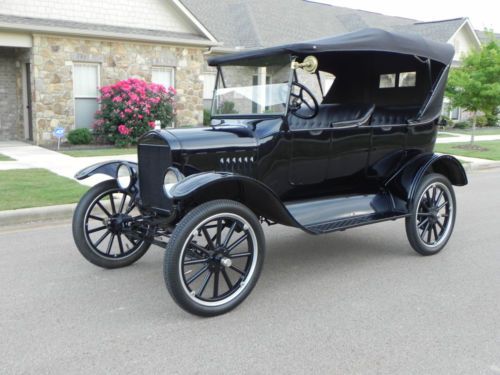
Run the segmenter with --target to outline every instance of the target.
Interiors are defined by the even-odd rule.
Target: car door
[[[371,128],[367,125],[352,124],[343,126],[333,126],[331,130],[331,150],[328,165],[327,176],[328,180],[332,182],[335,189],[342,189],[343,186],[353,186],[353,184],[363,184],[366,174],[365,174],[369,155],[371,139]]]
[[[331,128],[325,127],[318,128],[298,128],[290,129],[291,143],[291,151],[289,175],[289,180],[292,185],[305,185],[318,184],[326,180],[331,143]]]

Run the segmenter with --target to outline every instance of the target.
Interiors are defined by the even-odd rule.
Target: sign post
[[[57,148],[59,151],[60,147],[60,143],[65,134],[65,128],[63,127],[56,127],[53,132],[53,134],[57,139]]]

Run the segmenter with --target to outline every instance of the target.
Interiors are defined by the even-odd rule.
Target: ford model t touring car
[[[354,33],[312,41],[213,57],[208,63],[218,70],[212,108],[212,125],[208,127],[156,130],[148,132],[138,142],[138,163],[115,161],[91,166],[79,172],[76,177],[81,180],[99,172],[112,178],[93,187],[83,196],[74,213],[73,234],[78,249],[87,260],[101,267],[114,268],[128,266],[141,258],[152,244],[165,247],[164,277],[168,291],[178,305],[190,313],[207,316],[225,313],[240,304],[255,286],[263,265],[266,248],[261,224],[280,224],[298,228],[313,236],[393,219],[405,219],[409,244],[421,255],[433,255],[443,249],[452,234],[457,211],[453,185],[467,185],[466,172],[454,157],[433,153],[444,90],[454,51],[452,46],[429,41],[417,36],[369,29]]]

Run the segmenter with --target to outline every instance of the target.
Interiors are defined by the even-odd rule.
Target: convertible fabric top
[[[448,44],[431,41],[415,34],[400,33],[396,33],[374,28],[368,28],[362,30],[337,36],[323,38],[316,40],[241,52],[222,56],[214,57],[208,60],[209,65],[213,66],[233,63],[247,59],[260,58],[285,54],[300,55],[304,55],[331,52],[345,52],[349,51],[356,52],[368,51],[375,52],[384,52],[418,56],[424,58],[428,58],[446,65],[451,64],[454,54],[454,47]]]

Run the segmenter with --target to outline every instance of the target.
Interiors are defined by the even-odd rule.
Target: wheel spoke
[[[111,206],[113,214],[116,214],[117,213],[114,200],[114,196],[113,193],[111,193],[109,194]]]
[[[221,244],[222,225],[222,219],[218,219],[217,222],[217,227],[216,238],[215,242],[216,246],[220,246]]]
[[[106,227],[108,226],[99,226],[101,227],[94,228],[90,230],[88,230],[88,234],[89,234],[101,231],[108,228]]]
[[[205,272],[208,270],[208,265],[206,265],[193,275],[190,279],[186,281],[186,284],[189,285],[199,277]]]
[[[123,211],[126,200],[127,195],[123,193],[122,194],[122,199],[120,203],[119,210],[119,211],[117,212],[122,213],[122,211]]]
[[[248,234],[246,232],[244,235],[237,240],[231,245],[227,248],[227,252],[228,254],[233,250],[240,244],[245,240],[248,238]]]
[[[427,212],[423,212],[421,213],[417,213],[417,216],[423,216],[428,217],[426,216],[431,216],[434,214]]]
[[[227,246],[236,228],[237,224],[236,220],[231,226],[229,231],[228,234],[227,234],[223,244],[224,247],[228,247]]]
[[[117,235],[118,242],[120,250],[120,253],[123,254],[124,254],[124,247],[122,242],[121,235]]]
[[[434,202],[434,203],[436,206],[439,202],[444,192],[441,188],[440,191],[437,197]]]
[[[246,274],[237,267],[233,265],[231,265],[230,268],[235,271],[242,275],[244,275]]]
[[[115,234],[112,234],[107,246],[106,253],[107,254],[109,255],[110,254],[113,242],[114,242]]]
[[[213,291],[213,298],[214,298],[218,297],[219,289],[219,272],[214,272],[214,276]]]
[[[205,277],[204,282],[203,280],[202,286],[197,294],[197,295],[201,297],[213,273],[211,270]]]
[[[221,272],[226,283],[230,290],[231,289],[233,288],[233,285],[225,269],[223,268],[222,267]]]
[[[420,229],[421,229],[423,225],[427,224],[429,220],[428,218],[423,219],[425,220],[421,220],[423,221],[419,223],[417,227]]]
[[[248,257],[252,255],[252,253],[250,252],[246,252],[242,253],[239,253],[230,255],[229,257],[233,259],[236,258]]]
[[[429,224],[427,232],[427,243],[430,243],[431,241],[432,232],[432,228]]]
[[[203,252],[204,253],[208,255],[210,255],[210,252],[206,249],[195,243],[196,242],[191,241],[190,243],[190,247],[191,246],[198,250]]]
[[[215,248],[213,241],[206,228],[204,227],[203,226],[202,231],[204,236],[207,242],[209,249],[214,250]]]
[[[97,247],[102,243],[102,241],[111,233],[109,230],[107,231],[98,239],[96,243],[94,243],[94,246]]]
[[[438,221],[440,220],[436,221],[436,223],[440,228],[442,231],[444,227],[443,224],[442,224]]]
[[[135,202],[133,202],[132,197],[128,205],[126,212],[123,214],[128,215],[135,207]]]
[[[426,241],[425,240],[424,237],[430,224],[428,221],[422,232],[420,236],[422,240]]]
[[[432,228],[433,234],[434,232],[435,242],[439,241],[438,240],[438,235],[436,225],[434,224]]]
[[[191,265],[198,264],[207,263],[209,259],[207,258],[202,258],[204,259],[198,259],[185,261],[184,260],[183,265]]]
[[[112,214],[104,207],[100,201],[96,202],[96,203],[101,209],[108,217],[112,216]]]
[[[445,199],[445,202],[441,205],[438,207],[438,211],[445,207],[448,203]]]
[[[98,216],[93,215],[89,215],[89,218],[92,219],[99,221],[102,221],[100,222],[104,221],[104,218],[102,218]]]

